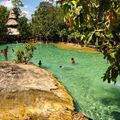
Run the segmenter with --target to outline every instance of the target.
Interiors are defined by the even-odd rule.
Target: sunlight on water
[[[37,66],[40,59],[42,62],[42,67],[54,73],[74,98],[75,106],[76,106],[76,110],[84,113],[95,120],[120,120],[120,82],[118,81],[116,85],[107,83],[102,81],[102,77],[107,67],[107,64],[102,55],[98,54],[86,53],[69,50],[71,51],[69,51],[55,47],[56,46],[46,45],[37,45],[37,49],[35,50],[33,59],[32,60]],[[18,45],[12,44],[10,45],[9,46],[9,60],[13,60],[15,58],[13,53],[11,48],[18,49]],[[75,65],[70,64],[70,59],[73,57],[75,59],[76,63]],[[3,56],[4,55],[0,54],[0,60],[4,60]],[[0,45],[0,50],[2,49],[7,45]],[[62,68],[58,67],[62,65]]]

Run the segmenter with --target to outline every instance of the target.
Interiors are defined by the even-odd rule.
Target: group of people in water
[[[0,52],[1,54],[2,52],[5,58],[5,61],[9,60],[8,59],[8,46],[7,46],[2,50]]]
[[[75,62],[74,58],[71,58],[71,59],[70,63],[73,64],[75,64]],[[38,64],[40,68],[42,64],[41,59],[38,63]],[[64,66],[60,65],[59,68],[62,68]]]
[[[3,54],[6,62],[8,59],[8,46],[6,46],[2,51],[1,49],[0,53],[4,53]],[[71,58],[71,62],[70,60],[71,64],[75,64],[75,62],[74,58]],[[42,64],[41,59],[38,64],[39,66],[40,68]],[[62,68],[62,64],[61,66],[58,67]],[[13,52],[13,49],[12,50]]]

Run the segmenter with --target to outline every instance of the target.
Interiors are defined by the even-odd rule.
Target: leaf
[[[106,33],[107,38],[111,38],[110,39],[113,37],[112,33],[108,33],[107,35]]]
[[[71,5],[66,2],[63,4],[63,8],[65,12],[69,11],[71,9]]]
[[[87,43],[88,43],[92,40],[94,32],[91,32],[89,35]]]
[[[85,35],[81,35],[81,39],[82,41],[85,37]]]
[[[98,46],[98,38],[95,43],[96,46]]]
[[[99,37],[101,37],[101,33],[99,32],[95,32],[95,35]]]
[[[79,22],[79,18],[78,16],[75,20],[75,25],[79,27],[80,21]]]
[[[77,1],[73,0],[70,2],[75,6],[77,3]]]
[[[111,57],[115,59],[115,56],[116,52],[114,52],[110,54]]]
[[[104,31],[104,29],[103,29],[99,29],[95,31],[100,32]]]

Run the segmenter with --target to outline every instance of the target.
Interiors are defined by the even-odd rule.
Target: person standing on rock
[[[5,61],[9,60],[8,59],[8,45],[5,49],[4,47],[3,55],[4,53]]]

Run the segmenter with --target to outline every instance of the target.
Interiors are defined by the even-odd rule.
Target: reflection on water
[[[54,73],[62,83],[66,87],[69,92],[74,98],[75,105],[76,109],[76,111],[80,111],[84,113],[95,120],[120,120],[120,89],[119,84],[120,86],[119,80],[116,85],[103,82],[101,78],[107,67],[107,64],[102,55],[98,54],[85,53],[81,52],[73,51],[72,50],[68,51],[63,49],[57,48],[53,46],[49,45],[37,45],[37,49],[35,50],[33,59],[32,60],[37,66],[40,59],[42,62],[42,67]],[[12,48],[17,49],[19,47],[14,44],[10,45],[9,46],[9,60],[11,60],[15,58],[13,52],[12,53]],[[77,64],[73,65],[70,62],[70,61],[71,58],[74,58]],[[4,60],[3,56],[0,53],[0,60]],[[6,46],[4,45],[0,46],[0,49],[2,49]],[[58,67],[62,65],[62,68]]]

